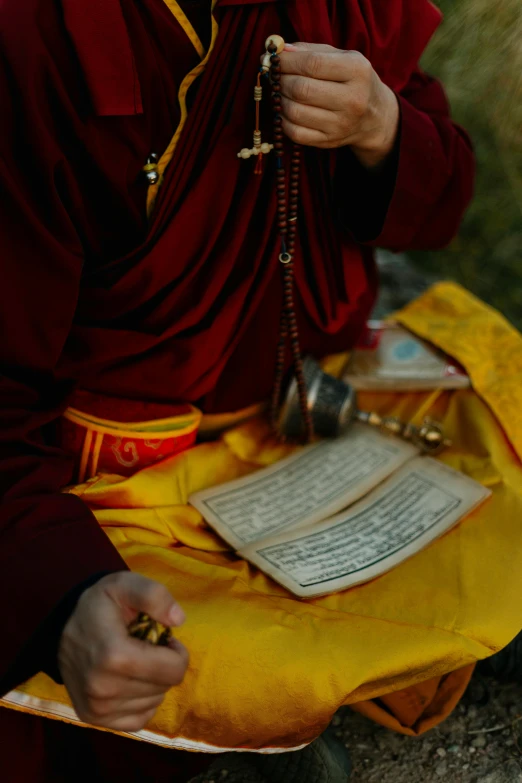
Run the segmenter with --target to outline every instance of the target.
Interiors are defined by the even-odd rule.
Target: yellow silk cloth
[[[492,489],[492,498],[444,537],[387,574],[364,585],[316,600],[299,600],[232,553],[186,502],[190,493],[248,473],[285,455],[290,449],[274,442],[260,417],[227,431],[219,441],[206,443],[143,470],[129,478],[101,476],[73,489],[93,510],[100,524],[132,569],[165,583],[186,610],[188,620],[178,635],[191,652],[191,665],[183,685],[170,691],[159,712],[139,738],[169,746],[214,751],[229,749],[277,750],[297,747],[321,733],[339,706],[348,705],[405,734],[419,734],[442,720],[458,702],[476,662],[505,646],[521,630],[522,560],[522,336],[498,314],[453,283],[438,284],[398,315],[399,321],[445,350],[465,365],[475,389],[434,394],[360,394],[360,407],[409,419],[426,411],[443,422],[452,445],[440,459]],[[65,690],[41,674],[7,697],[3,705],[76,721]]]

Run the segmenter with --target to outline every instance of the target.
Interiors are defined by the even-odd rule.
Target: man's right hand
[[[181,643],[173,638],[167,647],[157,647],[129,636],[127,626],[139,612],[145,612],[157,621],[167,626],[180,626],[184,620],[184,613],[163,585],[131,572],[119,572],[105,577],[84,592],[63,631],[58,654],[60,672],[78,715],[83,722],[121,731],[136,731],[144,727],[153,716],[168,690],[183,680],[188,664],[188,653]]]

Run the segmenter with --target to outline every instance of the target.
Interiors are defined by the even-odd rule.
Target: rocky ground
[[[410,738],[393,733],[348,710],[341,711],[334,720],[337,736],[341,737],[349,748],[354,768],[353,783],[522,783],[522,685],[498,684],[490,680],[473,680],[465,696],[453,714],[443,724],[419,738]]]

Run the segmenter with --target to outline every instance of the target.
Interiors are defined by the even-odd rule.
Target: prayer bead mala
[[[295,143],[292,150],[289,183],[289,198],[287,192],[286,172],[284,166],[284,135],[282,129],[281,102],[281,69],[277,43],[269,40],[267,50],[270,55],[270,71],[274,117],[274,147],[277,164],[276,177],[278,225],[281,241],[281,251],[279,258],[281,265],[283,293],[283,300],[276,357],[275,377],[270,409],[271,424],[277,432],[280,402],[285,368],[286,345],[289,340],[301,411],[304,427],[304,438],[308,443],[313,435],[312,417],[308,405],[307,392],[303,369],[303,362],[300,348],[298,328],[294,304],[294,262],[298,216],[301,150]]]
[[[238,157],[245,159],[255,155],[257,159],[255,173],[261,174],[263,155],[274,149],[276,161],[277,224],[280,236],[280,252],[279,257],[282,280],[282,302],[275,368],[275,376],[270,408],[270,418],[273,428],[279,435],[279,415],[285,370],[286,348],[289,341],[303,424],[305,442],[309,442],[313,436],[313,423],[309,406],[294,303],[294,263],[298,217],[301,152],[299,145],[293,143],[289,176],[289,193],[287,193],[287,176],[284,165],[285,143],[282,127],[283,121],[281,113],[281,68],[279,54],[283,51],[285,43],[281,36],[273,35],[266,40],[266,51],[254,91],[254,99],[256,103],[256,125],[253,136],[254,144],[252,149],[245,148],[238,153]],[[270,78],[273,108],[274,144],[263,143],[261,138],[259,105],[262,98],[262,76]]]
[[[279,56],[286,44],[280,35],[272,35],[265,42],[266,51],[254,90],[256,105],[256,120],[252,149],[244,148],[237,155],[244,160],[256,155],[255,174],[261,174],[263,169],[263,156],[274,150],[276,162],[277,222],[281,244],[279,258],[282,277],[282,302],[275,368],[275,377],[270,407],[270,418],[273,429],[281,439],[289,437],[297,441],[309,442],[314,436],[314,424],[318,435],[325,436],[339,434],[356,420],[412,442],[424,452],[434,454],[448,444],[440,424],[427,418],[420,427],[371,412],[360,411],[357,407],[357,397],[352,387],[324,373],[316,362],[308,356],[304,362],[301,354],[297,321],[294,304],[294,264],[298,217],[301,152],[299,145],[293,143],[289,176],[289,193],[287,193],[287,175],[284,167],[285,141],[282,127],[281,64]],[[273,112],[274,144],[263,143],[260,125],[260,105],[263,91],[261,81],[263,77],[271,82]],[[287,341],[289,342],[295,380],[284,390]],[[282,392],[286,390],[286,401],[281,411]],[[311,388],[310,400],[307,386]]]

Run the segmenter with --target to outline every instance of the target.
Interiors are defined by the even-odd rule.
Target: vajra
[[[156,646],[168,646],[169,642],[172,637],[172,633],[171,628],[165,626],[151,618],[148,614],[141,612],[136,619],[129,624],[128,628],[128,632],[130,636],[147,642]]]

